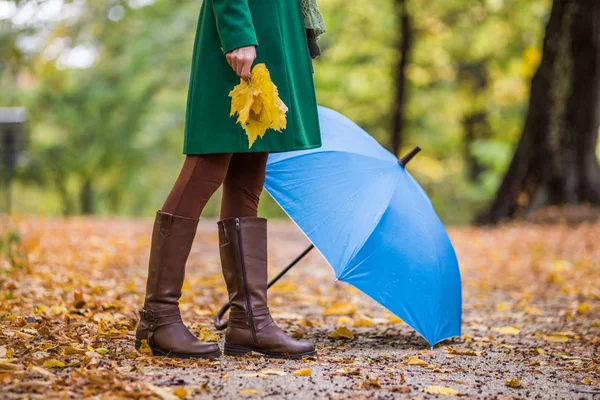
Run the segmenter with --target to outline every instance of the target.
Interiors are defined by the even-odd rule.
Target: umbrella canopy
[[[457,259],[449,238],[428,197],[419,185],[394,156],[351,120],[336,111],[319,106],[319,116],[323,145],[317,149],[271,154],[268,161],[265,188],[305,234],[333,268],[337,279],[350,283],[384,306],[412,327],[432,345],[446,338],[460,335],[461,319],[461,283]]]

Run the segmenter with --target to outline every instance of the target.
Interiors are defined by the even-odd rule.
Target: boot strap
[[[149,309],[143,309],[139,312],[141,321],[142,321],[145,328],[153,332],[159,327],[176,323],[182,323],[181,315],[179,309],[175,310],[166,310],[156,311]]]
[[[246,310],[232,310],[234,311],[230,311],[229,317],[230,321],[232,319],[247,319],[249,316]],[[258,307],[260,308],[256,308],[252,309],[252,313],[253,317],[257,317],[261,316],[268,315],[270,314],[269,309],[268,307]]]
[[[235,310],[230,312],[228,325],[232,327],[245,329],[249,329],[249,316],[246,310]],[[252,309],[252,315],[255,320],[259,317],[262,317],[260,322],[256,326],[256,330],[259,331],[274,322],[270,314],[268,307],[261,307],[259,308]]]

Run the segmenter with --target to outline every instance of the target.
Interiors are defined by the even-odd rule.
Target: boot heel
[[[243,356],[249,353],[254,350],[245,347],[231,344],[225,342],[224,349],[224,354],[230,356]]]

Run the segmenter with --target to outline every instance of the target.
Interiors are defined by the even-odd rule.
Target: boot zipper
[[[258,345],[259,344],[257,339],[254,322],[251,305],[248,289],[247,282],[247,276],[244,257],[243,254],[241,232],[240,225],[240,221],[238,217],[235,219],[237,235],[239,252],[241,264],[243,279],[244,297],[245,295],[246,309],[248,314],[249,322],[250,329],[254,343]]]

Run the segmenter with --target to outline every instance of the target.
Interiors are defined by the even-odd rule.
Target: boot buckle
[[[155,314],[153,310],[145,309],[143,309],[141,310],[143,318],[147,321],[152,322],[156,320]]]

